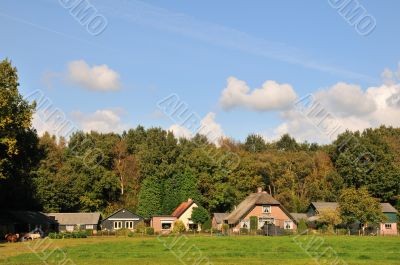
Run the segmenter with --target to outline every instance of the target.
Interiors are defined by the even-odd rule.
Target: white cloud
[[[392,85],[382,85],[378,87],[368,87],[364,93],[360,87],[343,83],[339,83],[329,89],[317,92],[315,95],[313,104],[308,104],[300,110],[294,109],[282,112],[281,115],[283,121],[274,131],[274,135],[267,137],[269,138],[276,139],[284,133],[288,133],[297,139],[301,141],[307,140],[313,142],[328,143],[335,139],[338,134],[344,132],[346,129],[351,131],[362,130],[372,127],[378,127],[382,125],[400,127],[400,84]]]
[[[83,60],[76,60],[78,61],[73,61],[68,64],[67,76],[67,80],[71,82],[75,83],[82,87],[90,90],[101,91],[114,91],[119,90],[121,86],[120,81],[120,77],[118,73],[110,68],[106,64],[100,65],[95,65],[91,67]]]
[[[362,91],[360,86],[341,82],[328,89],[320,91],[315,94],[315,98],[320,102],[327,108],[334,113],[339,116],[350,115],[362,115],[367,114],[373,112],[376,108],[375,102],[373,98],[367,93]]]
[[[172,131],[176,138],[184,138],[189,139],[193,137],[193,135],[191,131],[185,127],[177,124],[172,124],[168,129],[168,131]]]
[[[297,96],[295,92],[291,86],[287,84],[278,84],[277,82],[269,80],[264,83],[261,88],[258,88],[251,91],[249,87],[245,82],[234,77],[229,77],[227,81],[227,86],[223,91],[220,99],[220,103],[224,109],[231,109],[237,107],[244,107],[258,111],[263,111],[278,110],[288,108],[293,103]]]
[[[193,137],[197,133],[201,134],[207,137],[210,142],[215,144],[219,147],[219,140],[225,136],[221,125],[215,121],[216,113],[210,112],[201,120],[199,126],[199,130],[194,132],[191,131],[187,128],[181,125],[177,124],[172,125],[168,130],[172,131],[177,138],[181,137],[189,139]]]
[[[121,121],[121,118],[123,111],[118,109],[117,110],[111,109],[101,109],[103,110],[98,110],[93,113],[85,114],[81,112],[74,112],[72,115],[74,121],[78,124],[80,129],[86,132],[95,131],[106,133],[113,132],[120,133],[125,130],[129,129],[129,125],[125,124]]]

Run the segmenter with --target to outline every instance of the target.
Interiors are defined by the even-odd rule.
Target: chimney
[[[263,191],[262,187],[258,187],[257,189],[257,193],[262,193]]]

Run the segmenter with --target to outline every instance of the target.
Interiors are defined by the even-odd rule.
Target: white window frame
[[[275,219],[271,217],[259,217],[258,220],[258,229],[261,229],[263,225],[267,222],[269,223],[267,224],[275,224]],[[262,226],[261,224],[262,222]]]
[[[132,229],[134,228],[134,222],[132,221],[125,221],[125,228]]]
[[[113,224],[114,229],[117,230],[121,229],[122,227],[122,221],[114,221]]]
[[[90,224],[86,224],[85,227],[85,229],[89,230],[93,230],[94,229],[94,225]]]
[[[241,222],[240,228],[241,226],[241,228],[245,228],[250,229],[250,222],[248,220],[244,220],[242,221]],[[246,228],[245,226],[246,224]]]
[[[171,221],[162,221],[160,222],[161,228],[161,230],[165,231],[169,231],[172,230],[173,226],[173,222]],[[170,226],[170,228],[169,229],[165,229],[163,228],[163,224],[169,224]]]
[[[292,230],[293,228],[293,224],[294,224],[292,220],[285,220],[284,223],[284,229],[287,230]],[[289,224],[289,228],[287,228],[287,224]]]
[[[262,208],[262,213],[265,214],[270,214],[272,210],[272,209],[271,205],[263,205]]]
[[[66,231],[69,232],[73,232],[75,230],[75,226],[73,225],[66,225]]]

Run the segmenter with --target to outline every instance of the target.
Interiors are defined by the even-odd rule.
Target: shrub
[[[175,233],[182,233],[186,231],[186,228],[184,224],[181,220],[178,220],[174,222],[174,224],[172,232]]]
[[[145,222],[141,221],[136,225],[135,230],[135,232],[138,233],[144,233],[146,228],[144,223]]]
[[[212,226],[211,221],[210,219],[208,220],[203,224],[202,223],[201,229],[202,231],[206,231],[211,229]]]
[[[246,228],[240,228],[240,234],[248,234],[249,230]]]
[[[154,235],[154,228],[150,227],[147,227],[145,230],[146,235]]]
[[[222,230],[222,231],[224,234],[228,234],[229,229],[229,225],[227,224],[222,224],[222,228],[221,226]]]
[[[305,220],[303,219],[302,219],[298,222],[297,231],[300,234],[305,232],[308,228]]]
[[[250,230],[252,231],[256,231],[258,227],[258,218],[255,216],[251,216],[250,219]]]
[[[129,231],[127,236],[129,237],[133,237],[134,235],[134,234],[131,230],[130,233]]]

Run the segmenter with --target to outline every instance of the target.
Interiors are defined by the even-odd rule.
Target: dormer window
[[[262,212],[265,214],[267,214],[271,213],[271,206],[269,205],[264,205],[262,208]]]

